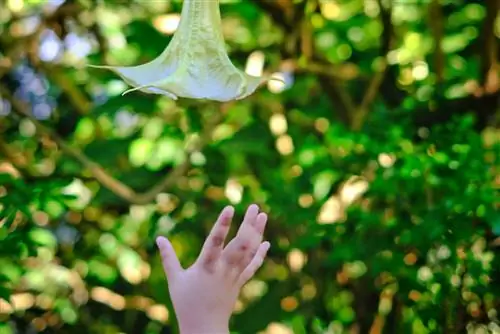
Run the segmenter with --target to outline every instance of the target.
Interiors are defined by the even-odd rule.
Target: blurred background
[[[158,234],[170,237],[184,265],[191,265],[220,210],[229,203],[235,206],[239,220],[248,205],[255,202],[271,214],[266,236],[273,246],[261,271],[243,290],[230,327],[236,334],[372,333],[500,333],[500,222],[498,189],[499,123],[499,2],[495,0],[266,0],[220,1],[228,53],[236,66],[250,74],[276,74],[285,82],[270,82],[244,101],[221,103],[183,99],[175,102],[166,97],[135,92],[121,97],[127,85],[111,72],[86,68],[86,64],[136,65],[152,60],[165,48],[179,24],[182,2],[162,0],[2,0],[0,12],[0,334],[27,333],[178,333],[154,239]]]

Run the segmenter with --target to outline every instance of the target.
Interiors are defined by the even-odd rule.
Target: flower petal
[[[172,39],[161,55],[152,61],[142,65],[129,67],[111,66],[90,66],[96,68],[102,68],[111,70],[118,74],[126,83],[133,87],[122,94],[126,94],[138,90],[148,93],[165,95],[175,99],[179,97],[220,101],[227,101],[245,98],[250,95],[264,82],[271,79],[251,76],[236,68],[232,63],[227,54],[222,33],[222,27],[218,0],[184,0],[179,27]]]

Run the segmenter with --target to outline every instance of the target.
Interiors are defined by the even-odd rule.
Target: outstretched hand
[[[242,286],[251,278],[261,266],[270,246],[269,241],[262,242],[268,215],[259,211],[259,207],[255,205],[250,205],[236,236],[224,247],[224,242],[229,231],[234,212],[233,208],[229,206],[223,209],[205,242],[198,258],[194,264],[186,270],[182,268],[171,244],[165,237],[157,237],[157,244],[160,250],[163,265],[169,284],[169,290],[180,328],[181,334],[229,334],[228,323]]]

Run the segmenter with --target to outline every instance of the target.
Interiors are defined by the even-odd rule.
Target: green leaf
[[[5,299],[3,300],[9,301],[10,299],[11,294],[11,290],[1,285],[0,286],[0,299]]]
[[[39,245],[48,247],[52,248],[56,246],[57,245],[57,241],[53,233],[49,230],[40,228],[32,229],[29,233],[29,238],[35,243]]]

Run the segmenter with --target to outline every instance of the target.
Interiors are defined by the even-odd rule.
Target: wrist
[[[183,325],[179,324],[179,330],[180,334],[230,334],[228,326],[207,326],[199,325],[195,326],[187,325]]]
[[[180,334],[230,334],[228,323],[226,322],[215,322],[217,323],[212,322],[184,321],[179,321],[179,328]]]

